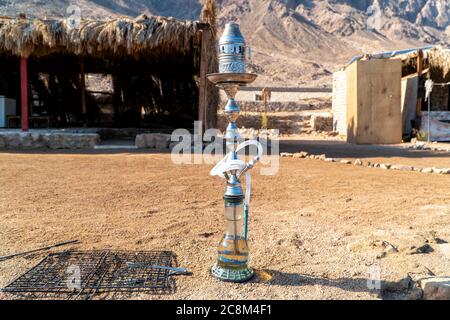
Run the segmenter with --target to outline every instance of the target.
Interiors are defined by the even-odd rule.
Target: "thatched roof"
[[[71,28],[68,21],[64,19],[56,20],[44,20],[38,19],[32,20],[20,18],[0,18],[0,52],[20,56],[41,56],[56,52],[80,55],[106,57],[120,55],[127,55],[136,57],[143,55],[150,58],[157,55],[174,54],[188,54],[194,48],[197,32],[204,24],[197,21],[183,21],[172,18],[153,16],[141,16],[135,19],[121,18],[105,21],[82,20],[78,27]]]
[[[439,46],[429,51],[429,61],[431,72],[439,74],[442,78],[447,80],[450,79],[450,50],[441,46]]]

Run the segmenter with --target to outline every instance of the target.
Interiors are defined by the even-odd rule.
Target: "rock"
[[[34,148],[39,149],[46,149],[47,147],[47,146],[43,138],[43,135],[39,133],[30,133],[31,137],[34,147]]]
[[[296,158],[306,158],[308,155],[308,153],[304,152],[300,152],[293,154],[293,157]]]
[[[327,158],[325,154],[322,154],[318,156],[318,159],[323,161]]]
[[[293,157],[293,154],[291,153],[281,153],[280,156],[281,157],[283,158],[288,157]],[[170,149],[170,144],[169,147]]]
[[[138,135],[137,135],[135,139],[135,143],[136,147],[140,149],[144,149],[146,147],[144,135],[140,135],[142,134]]]
[[[395,246],[391,244],[386,241],[383,241],[384,252],[389,253],[397,253],[398,251],[398,250]]]
[[[171,135],[169,134],[158,134],[154,136],[155,144],[156,149],[162,150],[164,149],[168,149],[171,141]]]
[[[147,134],[141,134],[137,135],[135,141],[135,145],[140,149],[169,149],[171,142],[171,135],[167,134],[151,133]]]
[[[341,160],[340,163],[344,164],[349,165],[352,163],[350,160]]]
[[[437,174],[450,174],[450,169],[443,169],[433,168],[433,172]]]
[[[420,280],[420,286],[423,291],[423,300],[450,300],[450,277],[431,277]]]
[[[4,135],[3,134],[4,141],[7,149],[18,149],[20,146],[21,142],[21,138],[20,134],[16,133],[8,133]]]
[[[51,149],[61,149],[61,144],[60,137],[59,135],[49,134],[48,137],[47,144],[48,142],[48,147]]]
[[[431,239],[431,242],[437,244],[443,244],[450,245],[446,240],[436,237],[433,237],[433,239]]]
[[[411,246],[405,253],[409,255],[420,254],[427,254],[433,252],[434,250],[429,244],[425,244],[423,245],[418,247],[414,246]]]
[[[324,161],[327,162],[336,162],[336,160],[332,158],[325,158]]]
[[[145,148],[149,148],[154,149],[156,147],[156,143],[154,134],[143,134],[143,137],[145,145],[144,149]]]
[[[424,168],[420,171],[423,173],[425,173],[430,174],[434,172],[433,168]]]
[[[380,167],[381,169],[388,170],[392,167],[391,166],[390,164],[381,164]]]
[[[360,159],[356,159],[354,163],[354,165],[361,166],[363,165],[363,163]]]
[[[406,171],[412,171],[415,169],[411,166],[401,165],[394,165],[390,168],[393,170]]]

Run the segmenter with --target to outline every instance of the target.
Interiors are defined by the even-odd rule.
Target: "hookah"
[[[263,147],[257,140],[246,141],[238,145],[239,134],[236,122],[239,116],[240,110],[235,98],[240,86],[244,86],[255,81],[258,75],[246,72],[246,52],[248,48],[248,58],[250,58],[250,48],[246,45],[238,24],[230,23],[225,26],[224,33],[219,41],[219,73],[207,75],[208,79],[217,86],[223,89],[227,95],[228,99],[224,112],[229,122],[225,135],[227,154],[209,173],[213,176],[218,176],[225,179],[227,183],[224,196],[225,216],[227,227],[224,235],[218,247],[218,260],[211,269],[211,274],[222,281],[237,282],[244,282],[250,280],[254,274],[253,270],[248,267],[249,250],[248,245],[248,218],[251,190],[251,178],[250,171],[263,155]],[[238,152],[249,146],[255,146],[258,151],[256,156],[248,163],[238,158]],[[246,183],[246,191],[244,195],[240,179],[245,175]]]

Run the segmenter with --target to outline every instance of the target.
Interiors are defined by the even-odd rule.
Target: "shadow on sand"
[[[383,290],[383,288],[393,288],[398,287],[400,282],[410,283],[409,279],[403,279],[398,282],[381,281],[381,290],[375,288],[373,289],[369,288],[368,279],[358,278],[344,278],[332,279],[321,277],[317,277],[303,274],[282,272],[274,270],[256,270],[256,276],[251,282],[274,286],[293,287],[312,286],[331,287],[350,292],[357,292],[374,294],[374,297],[380,299],[393,299],[397,300],[408,299],[408,293],[412,286],[412,282],[410,288],[402,291],[388,290]]]

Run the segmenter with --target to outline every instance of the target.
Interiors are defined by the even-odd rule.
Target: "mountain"
[[[218,7],[219,33],[227,21],[235,21],[241,24],[242,31],[253,52],[252,69],[261,75],[258,80],[259,84],[287,86],[304,85],[312,86],[329,85],[331,74],[356,54],[395,50],[441,43],[450,44],[450,0],[258,0],[216,0]],[[103,19],[120,15],[135,16],[144,13],[176,17],[182,19],[197,19],[201,11],[201,0],[6,0],[0,0],[0,15],[14,16],[22,12],[31,17],[44,17],[67,16],[74,13],[66,9],[73,3],[81,9],[81,16],[86,18]]]

